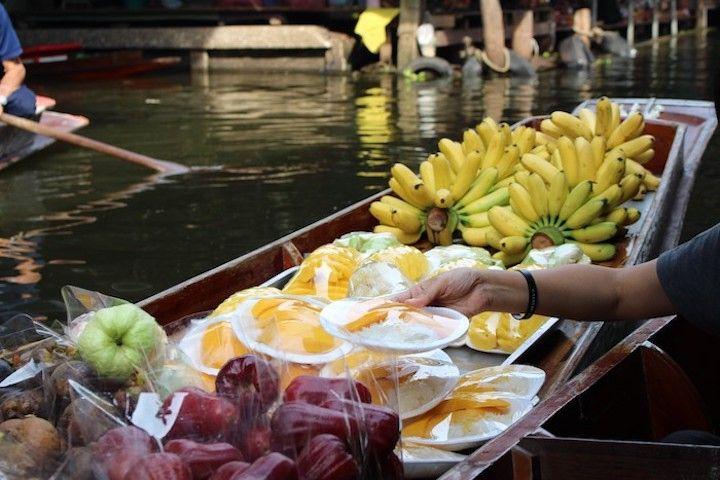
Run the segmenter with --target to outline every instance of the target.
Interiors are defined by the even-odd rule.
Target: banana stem
[[[427,228],[435,232],[441,232],[445,228],[447,224],[449,219],[448,214],[446,209],[442,209],[437,207],[432,208],[427,215]]]

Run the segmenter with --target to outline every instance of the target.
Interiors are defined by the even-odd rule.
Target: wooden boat
[[[121,78],[170,68],[181,63],[180,57],[170,56],[147,58],[139,51],[126,51],[88,54],[79,43],[58,44],[38,45],[25,48],[21,58],[28,71],[31,78],[46,76],[59,77],[68,80],[96,80]]]
[[[55,142],[54,139],[22,130],[0,123],[0,170],[4,169],[33,153],[42,149]],[[32,119],[50,127],[66,132],[72,132],[87,125],[89,121],[86,117],[51,111],[49,109],[55,105],[55,100],[47,97],[37,96],[37,113]]]
[[[719,352],[707,338],[677,318],[659,318],[638,324],[583,323],[562,319],[517,358],[517,362],[536,366],[546,371],[547,381],[540,393],[540,402],[530,413],[493,440],[489,441],[443,475],[443,479],[508,478],[522,479],[681,478],[710,478],[720,460],[720,447],[691,447],[653,443],[669,432],[684,428],[708,428],[711,419],[720,419]],[[656,137],[656,159],[647,167],[664,177],[659,191],[639,204],[644,219],[630,229],[613,266],[639,263],[676,244],[699,162],[718,121],[712,103],[671,100],[618,99],[624,107],[638,103],[649,112],[660,104],[657,119],[647,119],[647,131]],[[347,232],[369,230],[377,223],[367,210],[370,203],[387,192],[382,192],[307,227],[147,299],[139,304],[170,331],[180,328],[194,313],[211,309],[235,291],[260,284],[302,261],[303,255]],[[701,401],[703,395],[715,409],[704,413]],[[525,122],[538,122],[544,117],[533,117]]]

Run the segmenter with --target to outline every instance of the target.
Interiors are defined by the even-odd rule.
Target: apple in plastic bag
[[[238,417],[238,407],[226,398],[206,392],[198,388],[192,387],[186,387],[177,391],[185,394],[176,419],[166,437],[167,440],[178,438],[192,439],[198,441],[224,441],[231,440],[237,427]],[[173,393],[166,398],[162,408],[166,412],[172,403]]]
[[[125,426],[111,429],[98,439],[93,448],[94,458],[97,462],[102,473],[110,480],[123,480],[127,474],[140,459],[157,451],[158,446],[155,440],[143,430],[132,426]]]
[[[81,334],[78,341],[78,349],[81,356],[100,376],[121,379],[127,379],[134,373],[136,368],[141,365],[156,352],[162,338],[161,331],[154,318],[135,305],[131,304],[123,304],[98,310],[88,322]]]

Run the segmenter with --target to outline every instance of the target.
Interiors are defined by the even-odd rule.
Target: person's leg
[[[488,59],[496,66],[502,69],[507,69],[510,65],[506,65],[505,48],[505,35],[503,14],[501,5],[499,0],[480,0],[482,20],[483,48]]]
[[[590,45],[590,36],[592,28],[592,20],[590,8],[583,6],[575,10],[573,16],[573,27],[575,31],[589,48]]]
[[[720,437],[707,432],[696,430],[683,430],[675,432],[668,435],[661,440],[661,443],[669,443],[689,445],[707,445],[720,446]]]
[[[36,111],[36,96],[30,89],[23,85],[8,97],[8,103],[4,106],[4,111],[15,116],[26,117],[30,117],[34,115]]]
[[[533,56],[534,52],[533,38],[534,32],[534,16],[532,10],[525,10],[515,23],[512,38],[512,49],[521,57],[527,60],[531,60]]]

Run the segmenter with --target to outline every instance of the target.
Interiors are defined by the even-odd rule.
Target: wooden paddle
[[[25,118],[18,117],[7,113],[0,113],[0,121],[17,128],[62,141],[81,147],[97,151],[120,159],[126,161],[138,164],[157,171],[161,173],[173,174],[184,173],[190,170],[188,167],[172,162],[156,159],[82,136],[72,133],[62,131]]]

